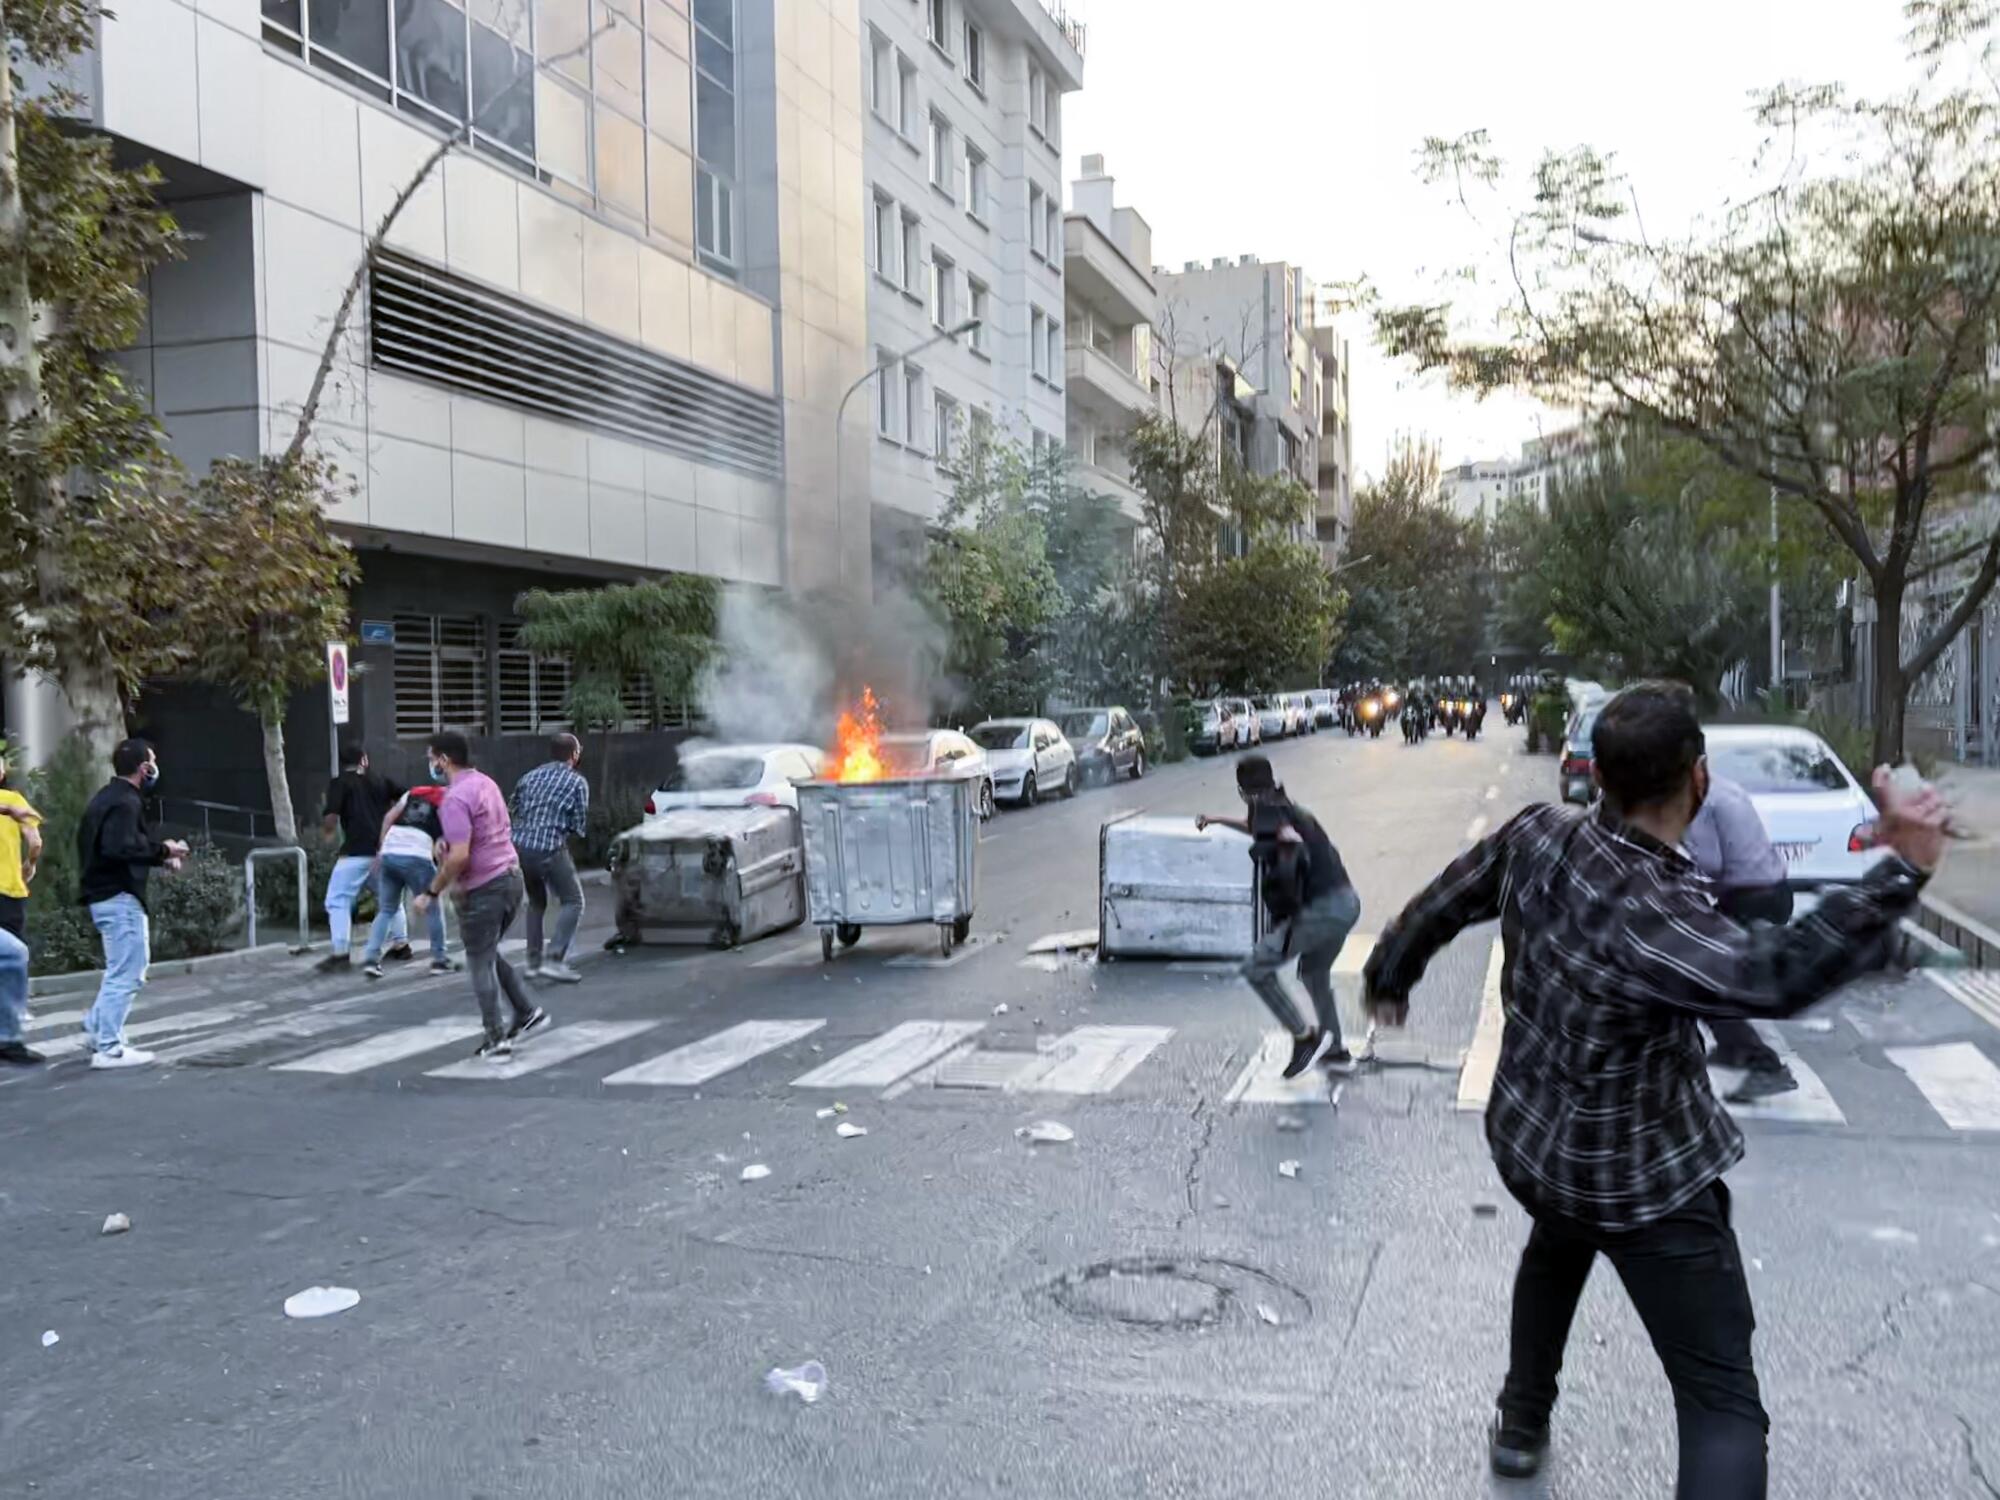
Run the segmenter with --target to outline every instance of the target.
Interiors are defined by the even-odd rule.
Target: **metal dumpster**
[[[823,956],[831,960],[836,945],[852,946],[865,926],[933,923],[938,927],[940,950],[946,956],[968,936],[975,902],[979,829],[976,779],[905,777],[858,783],[815,781],[798,784],[809,919],[821,929]]]
[[[1248,837],[1220,826],[1197,831],[1192,817],[1136,816],[1105,824],[1100,835],[1100,957],[1237,958],[1246,956],[1263,930],[1262,904],[1257,898]]]
[[[611,848],[609,863],[617,895],[617,933],[630,941],[648,937],[668,943],[705,943],[724,948],[798,924],[804,913],[799,815],[786,808],[750,807],[678,810],[651,819],[617,837]]]

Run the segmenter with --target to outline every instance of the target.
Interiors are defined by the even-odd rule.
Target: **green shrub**
[[[157,873],[149,884],[152,956],[161,960],[191,958],[224,951],[243,923],[243,898],[240,868],[210,845],[201,843],[193,848],[180,871]]]
[[[99,967],[102,949],[87,910],[79,904],[80,866],[75,834],[88,801],[109,777],[81,737],[71,737],[60,746],[49,762],[21,779],[19,788],[42,815],[43,854],[30,893],[27,915],[27,940],[32,951],[31,972],[39,975],[71,972]]]

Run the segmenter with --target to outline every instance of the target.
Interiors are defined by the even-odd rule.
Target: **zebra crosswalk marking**
[[[1092,1025],[1078,1028],[1060,1037],[1052,1050],[1034,1055],[1004,1086],[1009,1092],[1082,1095],[1107,1094],[1117,1088],[1150,1054],[1174,1035],[1172,1027]]]
[[[480,1035],[484,1029],[478,1021],[440,1020],[393,1030],[278,1065],[272,1071],[347,1075],[414,1056]]]
[[[1263,1036],[1258,1051],[1241,1072],[1225,1097],[1225,1102],[1232,1104],[1270,1104],[1294,1106],[1329,1105],[1333,1102],[1333,1087],[1328,1077],[1318,1068],[1310,1067],[1296,1078],[1286,1079],[1281,1075],[1291,1056],[1294,1038],[1282,1031],[1271,1031]]]
[[[155,1053],[159,1063],[170,1064],[276,1041],[308,1039],[369,1022],[375,1018],[352,1015],[353,1010],[379,1002],[375,996],[363,996],[327,1002],[304,1012],[275,1017],[246,1027],[227,1029],[203,1038],[162,1047]]]
[[[900,1024],[884,1034],[855,1047],[793,1081],[793,1087],[818,1089],[887,1087],[966,1042],[984,1028],[984,1021],[914,1021]]]
[[[2000,971],[1972,970],[1953,972],[1925,968],[1924,973],[1939,987],[1982,1020],[2000,1029]]]
[[[1753,1023],[1760,1036],[1774,1049],[1798,1082],[1797,1090],[1744,1104],[1730,1103],[1726,1096],[1743,1076],[1742,1070],[1709,1068],[1711,1087],[1733,1115],[1743,1118],[1801,1123],[1846,1124],[1846,1117],[1817,1073],[1800,1058],[1774,1023],[1760,1021]]]
[[[613,1074],[603,1080],[606,1085],[696,1086],[821,1029],[826,1023],[824,1019],[792,1019],[743,1022]]]
[[[256,1013],[262,1008],[260,1004],[248,1002],[129,1022],[124,1033],[126,1040],[136,1044],[151,1037],[220,1026]],[[51,1060],[84,1050],[85,1039],[80,1029],[58,1038],[36,1044],[39,1051]]]
[[[427,1071],[426,1077],[457,1080],[501,1081],[538,1072],[646,1032],[660,1024],[656,1021],[583,1021],[559,1025],[528,1040],[517,1049],[512,1058],[497,1063],[478,1058],[466,1059]]]
[[[1955,1131],[2000,1131],[2000,1069],[1973,1043],[1959,1042],[1935,1046],[1887,1048],[1885,1053],[1891,1062],[1911,1079],[1944,1122]]]

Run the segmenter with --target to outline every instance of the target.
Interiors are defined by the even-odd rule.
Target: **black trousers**
[[[1719,1178],[1686,1206],[1639,1230],[1611,1233],[1529,1208],[1535,1222],[1517,1271],[1512,1314],[1510,1368],[1498,1402],[1508,1424],[1533,1428],[1545,1425],[1557,1396],[1557,1381],[1576,1305],[1598,1253],[1610,1260],[1649,1334],[1673,1390],[1679,1437],[1678,1500],[1764,1500],[1767,1490],[1766,1417],[1750,1353],[1754,1318],[1736,1239],[1730,1226],[1729,1192]]]
[[[0,926],[17,938],[26,941],[26,916],[27,898],[0,895]]]
[[[1718,904],[1723,912],[1741,924],[1763,922],[1778,925],[1789,921],[1795,904],[1791,890],[1782,884],[1765,887],[1741,887],[1724,890]],[[1784,1065],[1774,1050],[1763,1041],[1749,1021],[1741,1019],[1720,1019],[1707,1022],[1719,1048],[1732,1063],[1755,1071],[1776,1072]]]

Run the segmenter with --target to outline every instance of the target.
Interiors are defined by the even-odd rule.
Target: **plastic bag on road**
[[[1298,1160],[1288,1159],[1280,1163],[1278,1169],[1280,1176],[1289,1179],[1295,1179],[1300,1175],[1301,1164]]]
[[[1057,1122],[1044,1120],[1029,1126],[1017,1128],[1015,1132],[1016,1136],[1033,1144],[1059,1144],[1072,1142],[1075,1138],[1074,1130]]]
[[[105,1218],[100,1233],[104,1236],[111,1236],[128,1232],[131,1228],[131,1222],[128,1216],[122,1213],[112,1213]]]
[[[836,1134],[842,1138],[853,1138],[865,1136],[869,1133],[865,1127],[849,1122],[844,1121],[836,1127]]]
[[[306,1289],[286,1299],[283,1309],[287,1316],[295,1319],[316,1318],[343,1312],[357,1306],[361,1298],[358,1292],[350,1288],[315,1286]]]
[[[795,1394],[806,1404],[814,1404],[826,1390],[827,1374],[822,1362],[813,1359],[793,1369],[773,1368],[765,1375],[766,1390],[776,1395]]]
[[[770,1169],[767,1165],[758,1163],[744,1166],[739,1174],[739,1180],[748,1182],[761,1180],[770,1176]]]
[[[49,1348],[60,1342],[60,1335],[54,1330],[47,1330],[41,1336],[41,1345],[45,1348]]]

